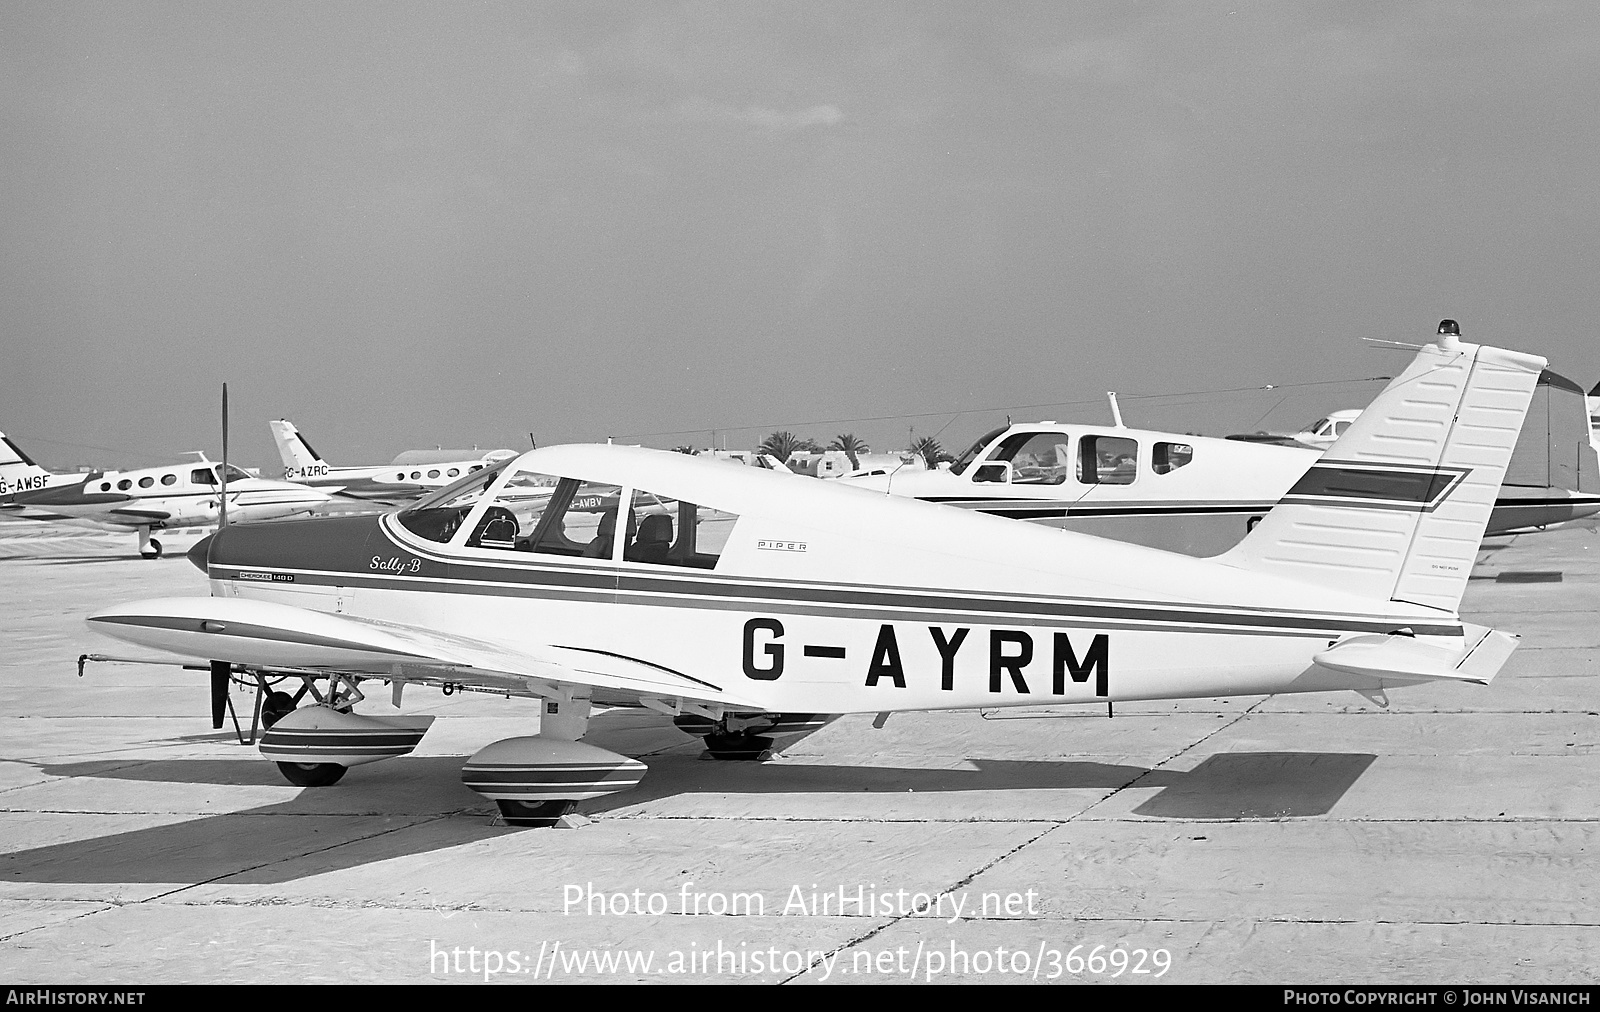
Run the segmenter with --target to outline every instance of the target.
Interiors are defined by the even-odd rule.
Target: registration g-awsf
[[[304,690],[267,696],[260,749],[298,785],[331,785],[348,767],[411,752],[432,720],[359,703],[379,685],[397,707],[408,684],[479,689],[528,700],[529,734],[489,744],[467,761],[462,778],[519,824],[549,824],[578,801],[629,788],[646,773],[641,762],[582,742],[593,706],[642,706],[674,716],[717,756],[759,756],[774,736],[810,729],[838,714],[1342,690],[1382,700],[1388,688],[1436,680],[1489,683],[1516,645],[1515,636],[1462,622],[1457,609],[1544,360],[1444,336],[1422,350],[1301,481],[1233,551],[1203,560],[800,477],[640,448],[583,445],[540,448],[469,476],[409,508],[388,514],[228,527],[190,554],[208,573],[212,597],[134,601],[89,616],[95,630],[211,664],[214,723],[220,726],[229,677],[282,678]]]

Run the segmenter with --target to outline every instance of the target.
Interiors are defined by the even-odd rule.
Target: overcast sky
[[[1600,114],[1600,8],[1591,3],[1364,3],[592,3],[7,3],[0,15],[0,428],[53,466],[157,464],[187,449],[217,449],[219,384],[230,383],[235,461],[277,467],[266,419],[290,417],[334,463],[376,463],[408,448],[618,440],[748,446],[779,425],[822,440],[851,430],[883,450],[935,431],[952,451],[1006,416],[1104,419],[1102,403],[1030,408],[1095,398],[1322,382],[1396,372],[1409,356],[1364,345],[1360,337],[1422,342],[1445,315],[1461,320],[1465,338],[1540,353],[1587,388],[1600,378]],[[1293,427],[1333,408],[1365,404],[1373,383],[1124,402],[1129,423],[1213,432]]]

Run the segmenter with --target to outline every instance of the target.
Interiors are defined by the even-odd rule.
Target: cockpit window
[[[971,463],[991,442],[1005,432],[1007,427],[1000,427],[989,432],[980,437],[951,464],[950,472],[957,475],[962,474]]]
[[[1328,425],[1329,421],[1327,418],[1321,418],[1312,424],[1308,430],[1315,435],[1327,435],[1330,430]]]
[[[736,515],[640,490],[633,492],[629,539],[623,558],[628,561],[706,569],[714,568],[737,520]]]
[[[227,480],[231,481],[240,480],[253,478],[254,476],[234,465],[226,465]]]
[[[1016,484],[1054,485],[1064,483],[1071,466],[1070,437],[1066,432],[1051,432],[1018,433],[1006,439],[989,457],[987,461],[1008,461],[1011,466],[1011,483]],[[998,479],[975,474],[974,480],[1004,480],[1003,475]]]
[[[1152,450],[1152,470],[1157,474],[1169,473],[1188,464],[1193,458],[1193,446],[1167,442],[1156,442]]]
[[[1080,440],[1080,450],[1077,463],[1077,479],[1086,484],[1132,484],[1137,476],[1137,442],[1131,438],[1106,436],[1086,436]]]
[[[519,471],[508,478],[491,503],[477,520],[471,535],[466,538],[465,547],[505,551],[530,551],[529,540],[554,501],[566,501],[561,477],[530,471]]]
[[[509,462],[509,460],[494,468],[468,475],[421,500],[415,505],[400,512],[397,518],[404,527],[418,536],[441,543],[448,542],[483,494]]]

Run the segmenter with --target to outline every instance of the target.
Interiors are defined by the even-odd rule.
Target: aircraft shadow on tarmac
[[[276,883],[444,849],[523,830],[500,825],[489,803],[466,789],[458,779],[464,756],[407,757],[355,770],[336,788],[305,789],[286,802],[214,816],[180,816],[181,821],[0,855],[0,882],[67,883],[201,883],[223,879],[236,884]],[[830,794],[1088,790],[1110,793],[1125,788],[1161,788],[1133,812],[1154,819],[1250,820],[1325,816],[1377,757],[1359,753],[1240,752],[1213,755],[1188,772],[1088,761],[973,760],[966,769],[919,769],[779,763],[704,762],[690,755],[657,755],[641,787],[582,805],[579,810],[591,815],[685,794]],[[232,759],[181,759],[140,762],[102,761],[35,766],[51,776],[217,786],[282,786],[275,768],[255,757]],[[948,808],[980,815],[970,802],[955,796]],[[1049,805],[1040,803],[1036,817],[1050,820]]]

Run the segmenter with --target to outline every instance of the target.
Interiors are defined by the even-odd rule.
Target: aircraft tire
[[[704,738],[706,750],[714,759],[736,761],[758,761],[766,758],[773,745],[773,739],[769,737],[739,733],[741,734],[707,734]]]
[[[337,783],[347,771],[347,767],[336,763],[307,763],[277,762],[279,769],[290,783],[299,787],[318,787],[331,786]]]
[[[157,559],[161,557],[162,551],[162,546],[159,540],[150,537],[146,547],[141,547],[140,552],[141,556],[146,559]]]
[[[496,801],[502,817],[507,824],[514,826],[547,828],[554,825],[560,818],[570,812],[578,802],[569,800],[562,800],[530,802],[502,799]]]
[[[274,691],[267,694],[262,705],[261,718],[265,727],[270,728],[283,718],[296,709],[294,698],[288,692]]]

